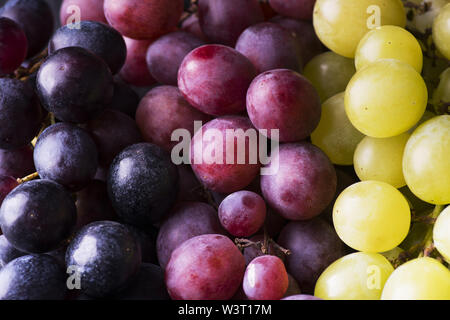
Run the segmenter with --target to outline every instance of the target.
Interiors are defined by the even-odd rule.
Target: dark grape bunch
[[[450,299],[450,207],[450,139],[450,71],[450,4],[445,0],[10,0],[0,1],[0,300],[207,300]],[[369,14],[380,10],[381,22]],[[377,287],[370,287],[375,275]]]

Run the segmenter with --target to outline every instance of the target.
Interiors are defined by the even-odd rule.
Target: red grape
[[[206,42],[209,42],[207,38],[203,32],[200,25],[199,19],[197,14],[193,14],[183,21],[181,25],[181,29],[194,35],[198,38]]]
[[[272,166],[274,170],[278,169],[275,175],[265,175],[261,177],[261,186],[264,197],[268,204],[286,219],[293,220],[304,220],[313,218],[322,212],[332,200],[335,194],[337,181],[335,170],[327,156],[318,147],[306,142],[281,145],[278,151],[272,157],[269,167]]]
[[[172,299],[177,300],[228,300],[235,294],[239,287],[245,271],[245,262],[244,258],[239,250],[230,239],[222,235],[211,234],[194,237],[188,240],[182,244],[174,251],[166,268],[166,285]]]
[[[124,37],[127,49],[127,55],[125,63],[121,70],[119,74],[123,80],[132,85],[140,87],[144,87],[153,85],[156,81],[151,75],[147,67],[146,58],[146,53],[148,48],[152,42],[147,40],[136,40],[129,38]]]
[[[170,33],[161,37],[151,44],[147,52],[146,59],[149,70],[152,76],[161,84],[173,85],[177,85],[178,70],[185,56],[194,49],[204,44],[204,42],[188,32],[182,31],[179,31]]]
[[[247,58],[234,49],[220,45],[205,45],[190,52],[184,59],[180,67],[178,78],[178,85],[181,91],[191,105],[208,114],[219,116],[223,115],[240,113],[245,110],[245,96],[248,88],[251,82],[256,75],[256,69]]]
[[[271,7],[277,12],[282,15],[298,19],[305,20],[312,20],[312,16],[313,10],[316,0],[269,0]]]
[[[62,26],[75,22],[70,18],[77,12],[73,10],[69,6],[77,6],[80,11],[80,21],[96,21],[100,22],[107,23],[104,13],[103,7],[104,1],[102,0],[64,0],[61,6],[60,13],[60,21]]]
[[[171,31],[175,28],[182,13],[184,5],[182,0],[104,0],[104,10],[106,18],[109,24],[123,35],[130,38],[142,40],[155,38]]]
[[[0,21],[0,74],[7,74],[11,73],[18,68],[25,59],[27,54],[27,38],[22,28],[17,23],[10,19],[2,17]]]
[[[163,223],[158,234],[157,243],[157,248],[158,260],[161,267],[165,268],[173,251],[187,240],[200,235],[209,234],[224,234],[225,232],[221,226],[216,212],[213,207],[205,203],[197,202],[182,202],[175,207],[170,215]]]
[[[200,0],[198,4],[199,6],[199,17],[201,28],[207,37],[214,42],[231,46],[234,46],[240,34],[248,27],[254,24],[264,21],[264,15],[260,6],[257,0]]]
[[[254,258],[247,267],[243,282],[243,288],[246,295],[250,300],[278,300],[282,298],[288,288],[289,280],[285,267],[282,261],[277,257],[269,255]]]
[[[257,69],[259,73],[270,70],[282,68],[300,72],[302,68],[301,49],[299,43],[291,33],[284,28],[274,23],[266,22],[248,27],[240,36],[236,44],[236,49],[250,60]]]
[[[258,231],[264,223],[266,215],[266,205],[261,196],[253,192],[247,191],[238,191],[227,196],[220,205],[218,211],[220,221],[223,227],[232,235],[238,237],[248,237]]]
[[[279,129],[279,141],[284,142],[294,142],[302,140],[309,136],[319,123],[321,115],[321,109],[319,97],[316,91],[310,82],[305,78],[299,74],[293,71],[284,69],[279,69],[265,72],[259,75],[251,84],[247,94],[247,111],[254,126],[258,129],[266,129],[268,137],[272,138],[272,130]]]
[[[204,125],[194,136],[191,142],[191,165],[196,175],[205,186],[213,191],[221,193],[229,193],[241,190],[251,183],[254,178],[258,175],[260,167],[260,163],[249,154],[253,148],[253,154],[258,154],[257,146],[253,145],[249,135],[246,136],[240,135],[242,139],[238,139],[236,135],[233,137],[227,136],[226,131],[230,130],[237,135],[239,128],[244,132],[252,132],[254,129],[247,118],[238,116],[228,116],[215,119]],[[214,135],[219,134],[221,139]],[[256,132],[254,137],[258,138]],[[240,157],[242,161],[238,162]]]

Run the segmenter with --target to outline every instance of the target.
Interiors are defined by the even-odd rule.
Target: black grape
[[[114,93],[112,101],[107,108],[119,111],[129,116],[134,119],[140,101],[139,96],[130,86],[124,83],[118,81],[114,81]]]
[[[9,242],[4,235],[0,235],[0,268],[5,266],[6,264],[15,259],[22,256],[28,254],[24,252],[17,249],[9,243]]]
[[[17,178],[21,178],[26,176],[36,171],[35,170],[33,159],[33,149],[31,144],[20,148],[8,150],[4,150],[0,149],[0,175],[11,176]]]

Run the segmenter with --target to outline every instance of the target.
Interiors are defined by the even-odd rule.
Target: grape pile
[[[450,300],[450,0],[59,0],[56,13],[46,0],[7,0],[0,5],[0,300],[380,300],[427,299]]]

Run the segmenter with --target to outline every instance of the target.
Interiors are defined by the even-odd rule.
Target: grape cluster
[[[0,299],[7,300],[309,300],[450,299],[450,70],[450,0],[65,0],[58,2],[59,18],[45,0],[7,0],[0,9]]]

